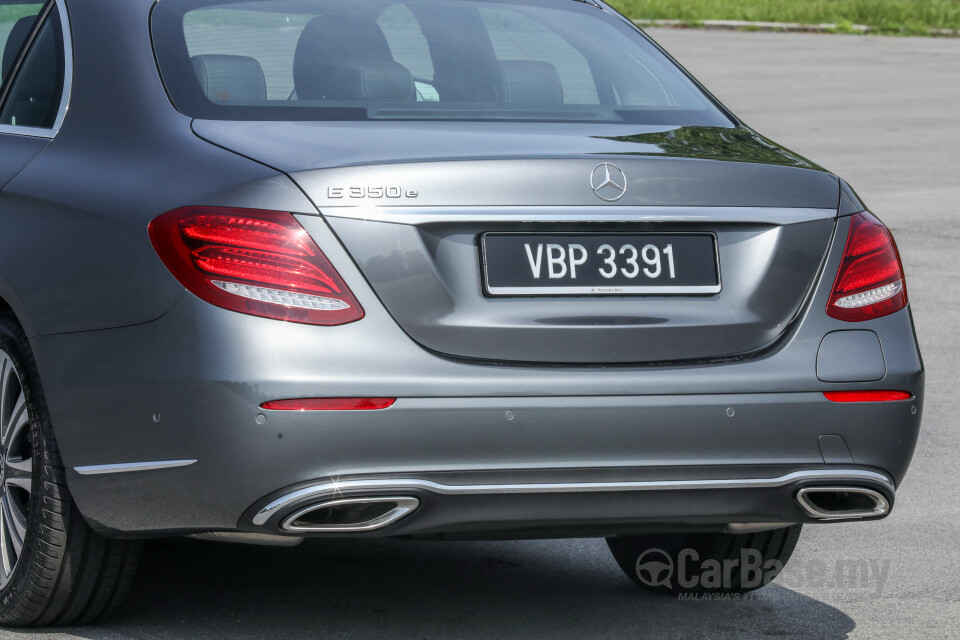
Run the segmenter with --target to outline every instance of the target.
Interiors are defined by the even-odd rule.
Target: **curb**
[[[889,34],[892,32],[865,25],[828,23],[814,24],[733,20],[701,20],[695,21],[664,19],[657,20],[633,20],[635,24],[642,27],[689,28],[699,28],[711,30],[745,30],[771,32],[827,33]],[[960,37],[960,30],[942,29],[931,29],[928,35],[939,37]]]

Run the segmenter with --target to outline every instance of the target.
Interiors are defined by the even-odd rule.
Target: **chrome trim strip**
[[[796,498],[801,507],[813,518],[824,520],[854,519],[871,518],[886,515],[890,509],[890,505],[887,499],[879,492],[866,488],[854,487],[818,486],[801,488],[797,493]],[[819,492],[842,492],[862,494],[868,496],[876,502],[873,509],[863,510],[827,511],[819,508],[808,498],[809,494]]]
[[[69,15],[66,7],[65,0],[55,0],[60,14],[64,56],[64,81],[60,106],[53,127],[53,133],[58,132],[66,116],[72,91],[73,67],[73,49]]]
[[[414,207],[329,206],[323,203],[319,207],[323,216],[413,225],[456,222],[683,222],[691,223],[708,222],[773,224],[793,224],[835,218],[838,212],[834,209],[736,207],[603,206],[540,206],[518,207],[488,206]]]
[[[194,464],[198,461],[194,459],[185,459],[183,460],[155,461],[145,462],[111,464],[80,466],[73,468],[77,473],[84,476],[99,475],[154,470],[168,469],[189,466]]]
[[[295,547],[302,543],[305,538],[301,536],[293,536],[258,533],[250,533],[231,531],[212,531],[189,534],[183,537],[194,539],[233,544],[242,544],[277,547]]]
[[[670,490],[697,490],[753,488],[776,488],[800,481],[827,480],[833,482],[870,481],[879,483],[893,493],[895,488],[891,480],[881,473],[862,470],[804,470],[773,478],[761,478],[710,480],[676,480],[654,481],[557,483],[490,485],[447,485],[425,480],[406,478],[332,481],[299,489],[276,499],[261,509],[253,518],[253,524],[260,525],[265,523],[276,513],[301,501],[341,496],[346,492],[387,491],[401,493],[405,490],[421,490],[443,495],[528,494],[587,492],[616,492]]]
[[[796,523],[774,522],[762,522],[758,523],[731,523],[725,526],[725,532],[737,535],[758,533],[777,530],[789,527]]]
[[[410,497],[384,497],[377,496],[368,498],[354,498],[326,501],[319,504],[315,503],[297,512],[285,519],[281,525],[282,530],[290,532],[311,532],[315,533],[324,532],[359,532],[370,531],[383,528],[397,521],[413,512],[421,504],[418,499]],[[356,504],[373,504],[376,503],[394,503],[395,507],[382,515],[366,521],[352,524],[339,524],[295,525],[296,520],[304,515],[321,509]]]
[[[662,286],[646,286],[620,287],[616,286],[602,287],[487,287],[487,291],[492,295],[554,296],[561,295],[610,295],[615,296],[641,294],[648,295],[670,295],[683,294],[692,295],[715,294],[721,291],[721,285],[705,286],[672,287]]]
[[[7,134],[38,138],[52,139],[56,132],[49,129],[22,126],[8,125],[0,125],[0,133]]]

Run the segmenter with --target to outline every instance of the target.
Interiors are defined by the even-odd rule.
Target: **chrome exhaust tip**
[[[880,492],[871,489],[858,487],[804,487],[797,492],[796,499],[802,508],[810,517],[821,520],[858,519],[881,517],[890,512],[890,503]]]
[[[312,504],[297,511],[283,520],[280,528],[284,531],[294,533],[346,533],[374,531],[390,525],[412,513],[421,504],[417,498],[409,497],[378,497],[334,499]]]

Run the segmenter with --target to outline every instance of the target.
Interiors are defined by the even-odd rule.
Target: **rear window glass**
[[[195,118],[241,120],[515,120],[728,126],[732,123],[668,58],[621,18],[592,4],[570,0],[349,0],[265,0],[230,2],[211,0],[160,0],[152,17],[153,38],[163,79],[178,110]]]

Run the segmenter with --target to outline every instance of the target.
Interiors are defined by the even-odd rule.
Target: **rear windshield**
[[[152,18],[153,39],[162,76],[176,108],[194,118],[233,120],[501,120],[731,126],[731,122],[668,58],[621,18],[588,2],[570,0],[259,0],[253,1],[159,0]]]

